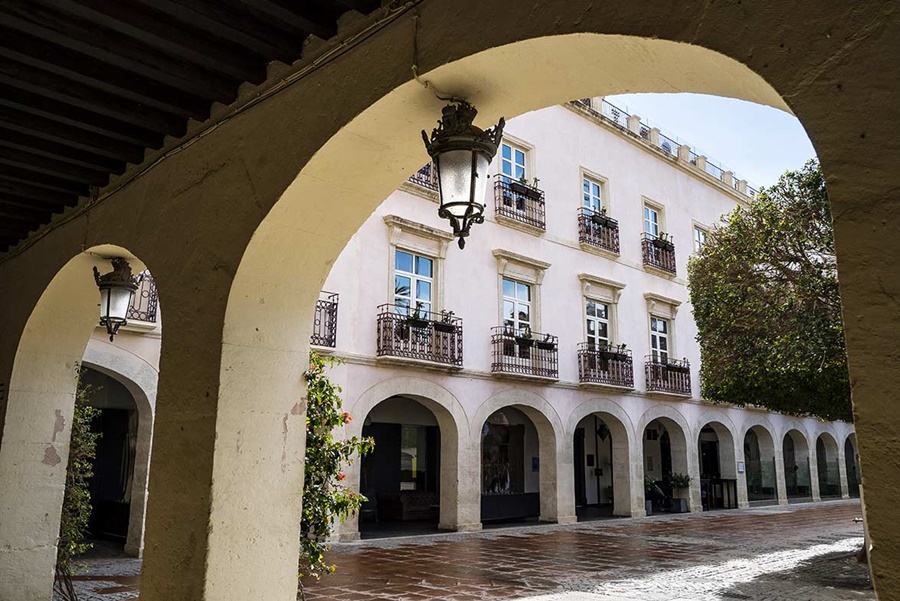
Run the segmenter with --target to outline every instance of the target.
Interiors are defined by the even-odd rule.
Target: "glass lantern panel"
[[[451,203],[470,203],[470,194],[472,158],[471,151],[462,150],[446,151],[437,157],[439,173],[440,192],[442,205],[447,205]],[[464,216],[468,207],[464,205],[447,207],[453,215],[460,217]]]
[[[125,288],[111,288],[109,291],[109,319],[113,322],[125,322],[127,319],[127,315],[133,295],[133,291]]]

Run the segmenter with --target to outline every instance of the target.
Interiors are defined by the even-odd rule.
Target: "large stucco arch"
[[[640,517],[645,514],[640,499],[643,488],[643,475],[640,462],[633,459],[641,453],[635,454],[636,440],[641,439],[635,433],[631,418],[621,406],[607,398],[598,397],[589,399],[579,405],[571,412],[565,432],[569,440],[576,427],[584,417],[595,414],[602,418],[609,429],[612,441],[613,464],[612,468],[613,488],[613,515]]]
[[[345,428],[346,436],[361,436],[364,421],[369,412],[386,399],[399,396],[414,400],[430,410],[438,422],[441,438],[441,497],[439,527],[443,529],[462,531],[480,529],[480,519],[472,502],[467,502],[465,483],[471,479],[473,467],[461,453],[470,436],[470,425],[464,407],[450,391],[436,383],[427,379],[403,376],[381,381],[371,387],[346,406],[353,419]],[[358,537],[358,516],[354,515],[343,523],[340,530],[340,540],[352,540]],[[348,478],[351,483],[359,483],[359,462],[354,462],[347,470]]]
[[[0,340],[18,340],[30,313],[56,269],[47,267],[115,234],[154,266],[154,275],[178,290],[202,290],[167,308],[167,323],[180,337],[161,358],[163,375],[157,424],[157,455],[171,452],[152,474],[148,534],[153,536],[144,565],[141,598],[294,598],[297,533],[278,526],[299,521],[296,492],[302,471],[302,373],[306,349],[283,341],[307,339],[305,326],[293,329],[283,294],[269,294],[287,272],[294,281],[294,307],[308,318],[317,289],[346,232],[355,230],[356,215],[384,196],[380,180],[360,191],[348,180],[345,192],[304,213],[309,228],[273,227],[259,241],[286,238],[296,247],[283,256],[256,257],[274,264],[261,272],[260,287],[231,285],[257,224],[323,144],[375,102],[408,82],[414,17],[408,11],[354,48],[350,43],[320,68],[297,78],[280,93],[227,121],[91,209],[47,234],[33,248],[0,266]],[[895,346],[900,327],[891,324],[900,282],[887,264],[870,258],[900,252],[892,214],[897,160],[892,127],[900,121],[898,66],[895,59],[899,20],[890,3],[797,2],[713,3],[702,10],[676,3],[597,4],[588,0],[540,2],[523,9],[518,1],[430,0],[415,7],[421,20],[419,72],[479,103],[485,122],[499,113],[496,98],[503,96],[508,117],[522,111],[534,98],[549,104],[573,97],[627,91],[692,91],[722,94],[775,105],[781,102],[751,72],[761,73],[802,120],[823,161],[835,216],[848,346],[863,463],[871,462],[873,485],[867,491],[876,587],[883,596],[900,588],[900,574],[890,563],[900,555],[900,530],[892,516],[900,473],[878,461],[886,445],[895,448],[900,416],[891,398],[900,381],[887,367],[882,349]],[[626,56],[602,49],[579,58],[577,54],[509,44],[554,35],[591,36],[597,34],[684,42],[724,53],[748,65],[735,69],[710,61],[708,52],[692,59],[679,52],[666,53],[672,61],[642,50]],[[417,97],[399,105],[405,120],[397,135],[414,133],[437,114],[437,104],[421,89]],[[400,179],[419,165],[357,128],[351,139],[386,157],[381,163]],[[509,73],[490,77],[460,60],[491,48],[502,52]],[[0,381],[9,381],[15,349],[13,342],[0,347]],[[272,332],[265,312],[249,305],[266,301],[277,326],[290,325],[283,338]],[[398,109],[369,115],[392,128]],[[248,323],[222,328],[230,289],[231,317]],[[859,119],[875,107],[879,110],[878,128]],[[350,161],[327,159],[343,175]],[[261,495],[252,482],[277,482]],[[641,74],[636,86],[621,77],[622,72]],[[253,272],[261,263],[249,259],[240,269]],[[317,189],[327,193],[335,180],[329,176]],[[435,69],[442,65],[461,67],[455,74]],[[316,53],[294,67],[305,70]],[[584,84],[575,94],[570,83],[576,79]]]
[[[698,461],[700,456],[699,439],[702,429],[708,425],[715,431],[719,444],[719,464],[722,479],[735,480],[738,507],[744,507],[749,506],[745,478],[738,478],[737,462],[743,458],[743,441],[737,438],[737,429],[733,422],[726,412],[718,409],[708,409],[697,419],[694,440],[697,447]]]
[[[743,486],[749,498],[749,489],[750,467],[746,459],[744,446],[746,438],[752,430],[755,434],[759,446],[760,460],[759,470],[763,470],[761,462],[770,460],[774,461],[775,499],[779,502],[786,501],[784,475],[784,468],[781,443],[777,436],[777,431],[770,421],[765,416],[758,414],[748,414],[741,424],[737,441],[740,459],[745,461],[745,473],[743,478],[738,474],[739,483],[743,479]],[[748,497],[747,501],[748,505],[750,501]]]
[[[157,390],[158,372],[156,368],[144,359],[113,344],[96,338],[91,338],[84,352],[83,364],[114,379],[125,386],[134,399],[137,407],[138,427],[128,532],[125,548],[125,553],[139,558],[142,553],[150,461],[152,449],[152,434]]]
[[[98,322],[98,293],[91,269],[96,266],[103,274],[111,269],[104,257],[126,257],[135,268],[140,263],[122,247],[106,245],[77,254],[62,265],[34,307],[19,340],[11,373],[0,454],[0,482],[16,484],[0,487],[0,597],[15,589],[15,598],[49,599],[51,594],[70,440],[78,371],[91,335]],[[28,578],[29,571],[41,571],[45,576],[40,579]]]
[[[482,426],[491,414],[505,407],[513,407],[523,412],[533,423],[538,433],[540,461],[540,520],[549,522],[570,523],[576,522],[574,499],[572,463],[573,453],[558,413],[553,405],[540,395],[527,389],[509,388],[496,393],[483,401],[470,420],[470,447],[478,454],[471,457],[480,457],[481,437]],[[478,460],[479,484],[481,479],[481,464]]]

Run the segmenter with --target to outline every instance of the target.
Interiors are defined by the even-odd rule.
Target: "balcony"
[[[157,322],[158,302],[158,291],[152,276],[149,271],[144,271],[141,275],[138,287],[133,297],[127,313],[127,320],[143,322],[149,324],[154,324]]]
[[[543,334],[524,329],[516,330],[507,326],[493,327],[491,336],[493,357],[491,372],[516,376],[533,377],[554,380],[558,380],[558,338],[549,334]]]
[[[675,248],[671,236],[661,233],[657,236],[644,232],[641,239],[642,247],[643,262],[645,266],[665,272],[665,273],[675,275],[676,271]]]
[[[626,350],[624,346],[598,346],[592,343],[580,343],[578,349],[579,381],[584,384],[593,384],[634,389],[634,378],[632,354],[631,350]]]
[[[382,357],[391,357],[461,368],[463,360],[463,335],[462,318],[454,317],[452,312],[433,313],[419,309],[411,314],[409,308],[405,306],[386,304],[378,307],[377,328],[377,356]]]
[[[513,224],[520,224],[539,233],[545,231],[545,203],[543,191],[526,183],[505,179],[499,176],[495,181],[494,187],[495,195],[495,213],[500,221],[507,220]]]
[[[676,360],[655,358],[651,355],[645,357],[646,388],[648,392],[656,392],[691,397],[691,386],[690,363],[686,360]]]
[[[433,163],[428,163],[420,169],[414,174],[407,179],[409,183],[433,192],[437,192],[438,188],[437,173]]]
[[[339,296],[337,293],[323,292],[320,293],[320,297],[316,304],[314,321],[313,332],[310,338],[310,344],[316,346],[335,348],[336,343],[337,317]]]
[[[586,207],[581,207],[578,212],[579,242],[584,245],[604,250],[619,255],[620,246],[618,221],[607,216],[604,211],[598,212]]]

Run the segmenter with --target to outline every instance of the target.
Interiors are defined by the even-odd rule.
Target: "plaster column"
[[[808,456],[811,492],[813,502],[820,502],[821,498],[819,482],[818,459],[815,441],[813,441],[809,449]]]
[[[705,173],[707,166],[707,157],[702,155],[697,157],[696,164],[697,169]]]
[[[654,127],[650,129],[649,134],[649,140],[651,144],[657,147],[660,147],[661,141],[660,135],[661,133],[659,129]]]
[[[547,454],[543,453],[543,442],[542,447],[540,472],[541,488],[541,521],[563,524],[572,524],[578,522],[575,510],[573,448],[568,437],[562,436],[557,439],[557,446],[555,455],[556,461],[549,465],[545,463]],[[552,503],[544,503],[547,497],[552,498]]]
[[[153,434],[153,416],[151,411],[138,409],[138,425],[131,499],[128,532],[124,550],[126,554],[135,557],[141,557],[143,553],[147,498]],[[150,402],[155,405],[155,397]]]
[[[734,475],[736,482],[736,491],[738,508],[749,508],[746,464],[743,445],[743,440],[739,444],[736,439],[734,442]],[[737,468],[739,462],[744,464],[744,469],[741,473]]]
[[[626,467],[630,474],[629,499],[629,508],[631,517],[646,517],[644,477],[643,430],[639,433],[636,433],[630,445],[630,457],[633,458]]]
[[[479,429],[469,437],[468,445],[461,441],[459,447],[457,495],[455,499],[447,500],[457,505],[456,511],[457,521],[451,528],[458,531],[476,531],[482,529],[481,514],[481,430]],[[442,503],[444,502],[442,492]]]
[[[850,499],[849,490],[848,474],[846,467],[846,461],[845,446],[838,443],[838,465],[840,484],[841,495],[842,499]]]
[[[787,505],[788,502],[783,448],[783,436],[782,442],[774,444],[775,467],[776,477],[777,499],[779,505]]]
[[[627,121],[627,129],[631,132],[635,134],[640,135],[641,121],[639,115],[629,115]]]

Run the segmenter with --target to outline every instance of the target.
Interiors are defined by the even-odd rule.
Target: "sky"
[[[714,96],[682,93],[678,94],[632,94],[606,97],[609,102],[631,114],[638,114],[644,122],[659,128],[680,143],[686,143],[723,167],[731,170],[756,188],[774,184],[784,171],[801,167],[808,159],[815,157],[815,152],[805,131],[797,118],[780,110],[744,101]]]

